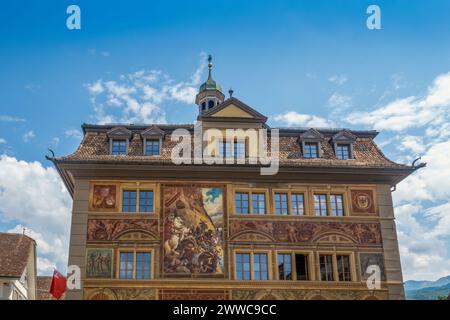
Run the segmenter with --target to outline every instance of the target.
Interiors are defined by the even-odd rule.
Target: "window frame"
[[[154,278],[155,252],[154,248],[149,249],[147,248],[136,248],[124,247],[117,249],[116,260],[117,266],[115,274],[115,278],[122,281],[150,281],[156,279]],[[136,270],[137,253],[150,253],[150,279],[136,279]],[[132,278],[120,278],[120,261],[121,253],[130,253],[131,251],[133,258]]]
[[[287,189],[275,188],[271,190],[272,210],[271,208],[272,214],[278,217],[301,217],[309,215],[310,210],[309,209],[309,205],[308,188],[295,188]],[[287,214],[285,215],[282,214],[278,215],[276,211],[276,206],[275,195],[278,193],[287,193]],[[303,215],[293,214],[292,199],[293,194],[303,194]]]
[[[340,250],[331,251],[333,250],[320,250],[315,253],[316,260],[317,280],[323,282],[338,282],[345,283],[354,282],[358,281],[357,276],[356,261],[355,256],[355,252],[352,251]],[[320,268],[320,255],[332,255],[332,264],[333,280],[328,281],[322,280]],[[337,256],[349,256],[349,264],[350,280],[339,280],[339,274],[338,269]]]
[[[110,155],[117,156],[124,156],[128,155],[129,147],[129,139],[123,138],[110,138]],[[125,143],[125,153],[123,154],[114,154],[113,152],[114,146],[114,142],[118,142],[120,141],[124,141]]]
[[[313,251],[293,250],[295,251],[287,250],[275,250],[276,264],[276,280],[281,281],[295,281],[304,282],[313,281],[314,273],[314,263],[313,259],[314,259]],[[286,254],[290,255],[291,259],[291,272],[292,278],[288,280],[280,279],[280,276],[278,266],[278,254]],[[308,280],[299,280],[297,273],[297,268],[295,256],[300,254],[306,256],[308,261],[307,262],[307,274]]]
[[[157,200],[159,196],[159,190],[156,183],[143,183],[137,182],[135,183],[121,183],[118,189],[119,194],[118,199],[119,199],[118,203],[118,207],[119,213],[127,216],[134,215],[140,215],[138,216],[147,215],[154,215],[159,212],[159,204]],[[136,211],[123,211],[123,191],[136,191]],[[141,211],[140,200],[141,195],[141,191],[148,192],[153,192],[152,207],[152,211]]]
[[[353,152],[352,143],[338,142],[340,143],[335,143],[335,150],[336,158],[339,160],[349,160],[353,159]],[[339,157],[340,151],[339,153],[339,148],[343,146],[346,146],[347,148],[347,158],[343,158]]]
[[[150,157],[161,156],[162,146],[162,138],[154,137],[156,138],[144,138],[143,149],[144,156]],[[147,144],[149,141],[153,142],[157,141],[158,143],[158,154],[147,154]]]
[[[311,141],[304,141],[304,143],[302,145],[303,149],[302,152],[303,158],[308,159],[316,159],[321,157],[320,148],[320,144],[319,142]],[[313,144],[315,147],[316,157],[308,156],[306,156],[306,150],[308,146],[312,146]]]
[[[272,277],[272,256],[270,250],[258,250],[238,249],[233,250],[233,259],[234,259],[232,263],[233,267],[233,273],[234,277],[233,280],[238,281],[257,281],[261,282],[273,280]],[[237,274],[238,276],[237,269],[237,254],[250,254],[250,279],[246,280],[238,279]],[[254,254],[265,254],[267,258],[267,279],[254,279]]]
[[[349,192],[347,187],[343,187],[335,186],[328,187],[324,186],[325,187],[312,187],[310,190],[310,204],[309,209],[310,207],[311,212],[315,217],[319,217],[323,218],[327,217],[336,218],[344,218],[350,216],[349,205]],[[315,200],[314,196],[319,194],[326,195],[326,202],[327,215],[317,215],[315,208]],[[343,215],[341,216],[334,216],[331,201],[331,195],[338,195],[342,197],[342,201]]]
[[[262,189],[254,188],[256,189],[244,188],[237,188],[233,190],[233,215],[240,216],[263,216],[268,215],[270,210],[269,205],[269,201],[268,197],[269,193],[267,189]],[[246,193],[250,196],[248,197],[249,201],[248,208],[248,213],[239,213],[237,212],[236,201],[236,194],[239,193]],[[253,194],[255,193],[259,194],[262,193],[264,194],[264,202],[265,204],[264,213],[254,213],[253,206]]]

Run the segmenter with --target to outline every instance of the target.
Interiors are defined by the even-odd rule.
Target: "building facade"
[[[226,99],[220,87],[212,78],[210,60],[208,80],[200,87],[196,100],[199,114],[196,124],[188,125],[149,124],[145,125],[83,125],[84,137],[78,149],[67,157],[51,158],[73,198],[73,210],[68,264],[81,266],[82,289],[68,291],[65,299],[404,299],[403,283],[391,193],[395,185],[414,171],[417,167],[398,164],[387,159],[373,141],[378,132],[341,129],[296,128],[278,128],[278,150],[272,148],[276,143],[276,133],[269,130],[267,139],[249,134],[250,129],[263,130],[270,129],[265,116],[231,95]],[[269,165],[253,162],[260,149],[279,160],[279,170],[275,175],[261,174],[261,168]],[[196,158],[199,144],[201,154],[224,157],[230,161],[210,164],[200,161],[174,163],[173,155]],[[378,267],[381,284],[378,289],[369,289],[366,283],[372,264]],[[211,139],[210,131],[225,133],[228,129],[243,129],[230,139]],[[180,141],[184,141],[191,150],[179,152]],[[205,139],[197,144],[195,133],[199,130]]]
[[[37,276],[36,267],[36,242],[32,239],[24,234],[0,233],[0,300],[35,300],[37,292],[36,282]]]

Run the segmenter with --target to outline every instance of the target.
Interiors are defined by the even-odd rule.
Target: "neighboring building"
[[[52,276],[38,276],[37,279],[37,300],[56,300],[50,292],[50,288],[52,280]],[[60,299],[61,300],[65,299],[64,298],[64,294]]]
[[[36,244],[34,240],[27,236],[22,234],[0,233],[0,300],[32,300],[36,299]]]
[[[210,62],[208,80],[202,85],[196,99],[199,111],[197,125],[152,124],[82,125],[84,137],[78,149],[67,157],[51,158],[74,200],[68,265],[80,265],[82,276],[82,289],[66,292],[66,299],[404,299],[403,283],[391,195],[391,189],[418,167],[396,164],[386,158],[374,142],[377,132],[340,129],[294,128],[279,128],[280,171],[275,175],[260,175],[260,165],[250,163],[259,143],[250,143],[250,137],[241,134],[231,141],[221,141],[215,144],[218,153],[245,162],[241,164],[191,164],[175,165],[170,158],[176,143],[171,140],[171,134],[180,127],[191,136],[196,129],[217,128],[221,132],[229,128],[255,129],[268,128],[266,117],[234,97],[226,99],[219,85],[212,79]],[[382,283],[380,290],[369,290],[366,285],[367,267],[374,264],[380,266]],[[269,131],[268,146],[275,141]]]

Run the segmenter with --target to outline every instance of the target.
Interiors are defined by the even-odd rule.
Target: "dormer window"
[[[321,148],[321,143],[324,139],[323,135],[315,129],[312,128],[300,135],[299,140],[301,144],[302,154],[303,152],[303,157],[307,159],[311,159],[320,158],[322,153]]]
[[[318,143],[312,142],[306,142],[304,146],[304,157],[309,159],[318,158],[319,153],[318,148]]]
[[[148,156],[156,156],[160,155],[160,140],[152,139],[146,139],[145,150],[145,155]]]
[[[130,138],[131,140],[132,132],[124,127],[115,127],[106,133],[109,138],[110,144],[110,154],[113,155],[127,155],[128,151],[129,142]]]
[[[342,160],[346,160],[351,159],[351,151],[350,144],[336,144],[336,155],[338,159]]]
[[[234,157],[234,159],[245,159],[246,155],[246,145],[245,141],[239,140],[233,142],[233,144],[227,141],[219,142],[219,155],[224,158],[229,158]]]
[[[342,160],[348,160],[354,158],[353,153],[353,145],[356,140],[356,136],[349,131],[344,129],[333,136],[332,139],[336,156],[337,159]]]
[[[111,154],[114,155],[126,155],[127,153],[127,140],[121,140],[123,139],[118,140],[114,139],[112,141],[112,145]]]
[[[145,156],[157,156],[161,155],[161,149],[163,144],[163,140],[165,132],[156,125],[152,125],[152,126],[142,132],[141,135],[143,139],[143,152]]]

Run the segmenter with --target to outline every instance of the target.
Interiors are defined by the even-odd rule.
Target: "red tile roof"
[[[12,277],[19,278],[23,273],[27,264],[31,251],[30,249],[32,245],[35,245],[35,241],[31,238],[25,235],[20,234],[4,233],[0,233],[0,277]]]

